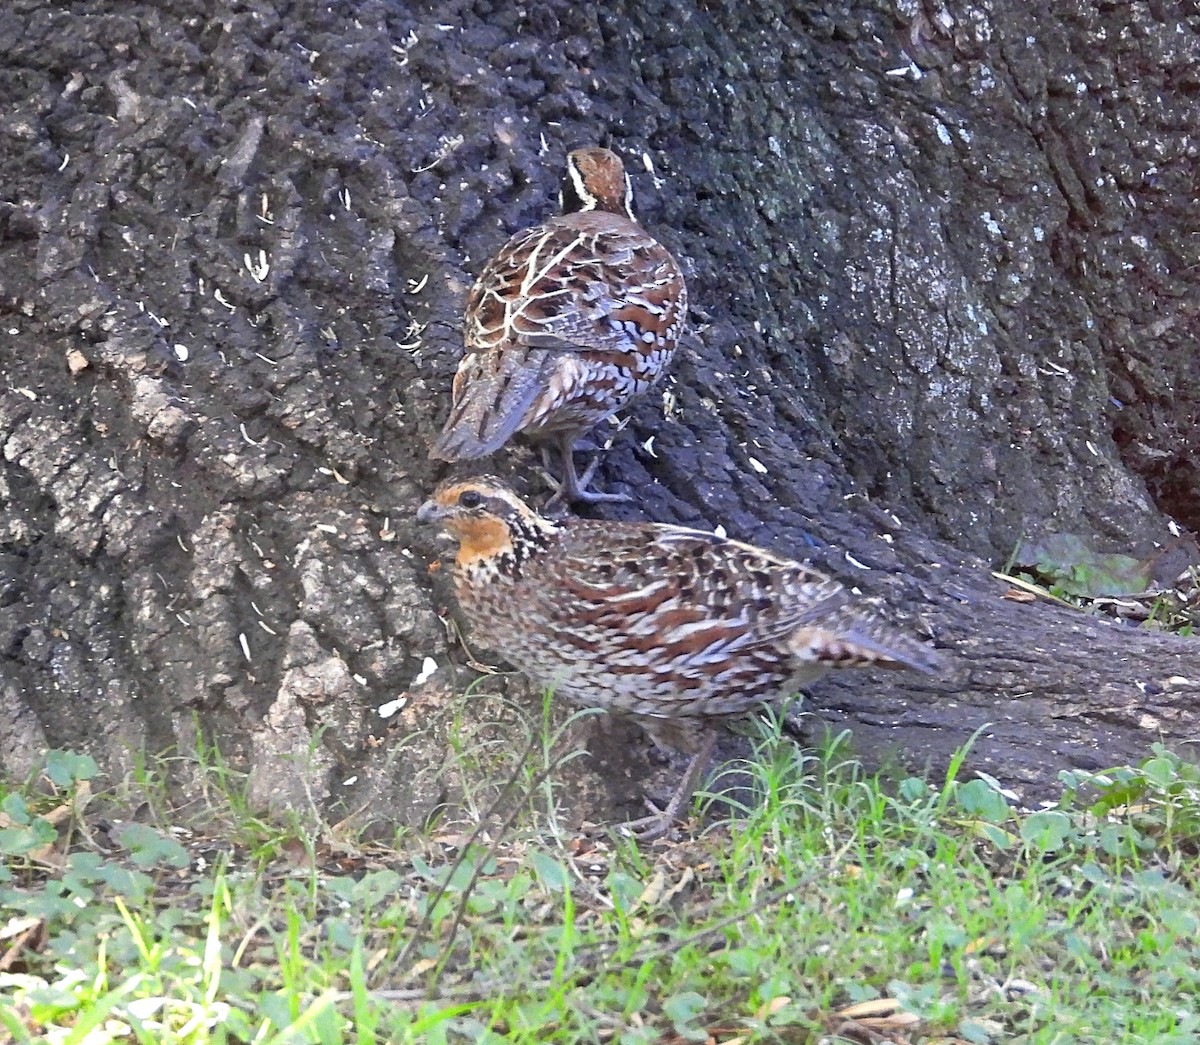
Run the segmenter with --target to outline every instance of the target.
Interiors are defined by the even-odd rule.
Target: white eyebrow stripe
[[[582,173],[574,160],[569,160],[568,165],[568,170],[578,197],[585,210],[595,208],[598,198],[588,189]]]

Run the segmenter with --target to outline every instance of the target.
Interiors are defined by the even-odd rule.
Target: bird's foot
[[[618,503],[627,503],[633,501],[629,495],[622,493],[608,493],[584,488],[573,491],[566,490],[563,483],[558,490],[547,502],[546,508],[549,508],[561,502],[572,502],[595,503],[603,502]]]
[[[568,446],[563,446],[562,451],[564,478],[560,481],[549,478],[556,486],[556,491],[546,503],[547,510],[574,502],[592,503],[605,502],[619,503],[633,500],[629,495],[621,493],[607,493],[588,489],[601,457],[600,451],[595,454],[582,476],[576,474],[572,449]]]
[[[670,813],[670,807],[674,802],[670,803],[666,809],[660,810],[647,798],[644,803],[652,811],[650,815],[618,824],[615,828],[618,834],[632,838],[639,843],[653,841],[672,835],[679,822],[679,815]]]
[[[682,818],[685,809],[692,800],[704,771],[708,768],[716,747],[716,734],[710,734],[705,739],[690,761],[681,781],[665,808],[660,810],[649,799],[645,799],[645,804],[651,811],[651,815],[617,825],[618,832],[641,842],[652,841],[669,835]]]

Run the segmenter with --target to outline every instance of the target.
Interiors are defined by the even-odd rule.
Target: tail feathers
[[[553,355],[544,351],[510,352],[501,353],[479,353],[468,357],[469,369],[455,377],[456,397],[442,432],[430,451],[430,457],[450,461],[479,458],[495,452],[525,425],[530,409],[540,394],[547,390],[553,367]]]
[[[851,667],[908,668],[928,674],[938,673],[945,665],[933,649],[915,638],[899,631],[861,607],[847,606],[830,618],[796,630],[788,638],[788,649],[798,660],[829,668]]]

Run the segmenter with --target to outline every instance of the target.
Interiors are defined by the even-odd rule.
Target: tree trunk
[[[1054,793],[1058,771],[1138,760],[1157,739],[1177,747],[1197,735],[1200,653],[1194,641],[1100,621],[1046,602],[1013,602],[992,574],[1020,538],[1067,531],[1140,556],[1171,539],[1168,520],[1200,528],[1198,323],[1200,218],[1194,192],[1200,24],[1190,5],[977,3],[719,4],[444,4],[120,3],[13,0],[0,15],[0,251],[0,494],[0,770],[19,775],[50,745],[91,751],[112,779],[133,770],[143,751],[195,750],[198,729],[249,775],[256,802],[417,822],[462,796],[471,769],[489,772],[538,702],[486,685],[464,702],[455,698],[472,675],[443,625],[412,512],[440,475],[425,451],[446,412],[468,282],[509,233],[551,214],[566,150],[589,142],[613,146],[633,170],[641,219],[684,261],[694,306],[692,335],[668,385],[616,429],[596,483],[634,499],[594,513],[710,527],[816,563],[889,604],[897,620],[932,636],[949,666],[940,679],[848,675],[814,685],[807,706],[819,723],[851,727],[859,754],[937,768],[982,725],[969,761],[1033,798]],[[576,816],[607,817],[640,789],[643,756],[598,741],[596,762],[571,764]],[[545,489],[529,450],[515,446],[489,465],[539,496]],[[1163,559],[1176,573],[1195,543]]]

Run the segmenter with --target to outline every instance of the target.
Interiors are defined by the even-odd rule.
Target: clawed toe
[[[651,842],[670,835],[678,825],[678,819],[666,810],[660,810],[647,799],[644,804],[652,811],[650,815],[625,822],[616,826],[615,830],[623,836],[630,837],[639,842]]]
[[[621,503],[633,501],[632,497],[623,493],[606,493],[592,490],[580,489],[573,494],[572,500],[588,503],[605,502]]]
[[[628,495],[621,493],[606,493],[588,489],[601,457],[600,451],[596,453],[581,477],[576,472],[573,453],[574,438],[571,433],[562,437],[559,447],[563,466],[563,477],[561,481],[551,479],[557,486],[556,491],[546,503],[546,509],[575,502],[591,503],[604,502],[628,502],[633,499]],[[544,454],[544,464],[548,463]]]

